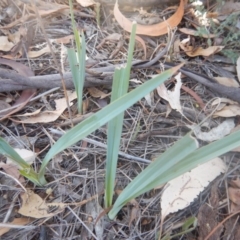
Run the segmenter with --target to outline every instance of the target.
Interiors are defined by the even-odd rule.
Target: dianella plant
[[[135,103],[152,91],[158,86],[171,77],[175,73],[176,73],[181,66],[178,66],[171,69],[165,71],[158,75],[152,79],[147,81],[143,84],[135,89],[127,93],[123,94],[116,94],[116,96],[122,96],[112,100],[111,103],[102,109],[75,126],[65,133],[50,149],[45,156],[41,163],[40,170],[37,172],[23,159],[19,155],[4,139],[0,138],[0,152],[14,161],[21,167],[21,174],[37,185],[42,186],[46,184],[45,174],[47,166],[50,160],[57,154],[71,146],[84,138],[102,126],[106,124],[116,117],[121,114]],[[124,71],[130,72],[129,71],[131,64],[128,64],[128,66],[121,69],[115,70],[118,71],[114,75],[115,81],[120,81],[124,77],[122,72],[121,74],[118,72]],[[109,169],[111,169],[107,166],[107,172],[108,171],[114,171]],[[111,139],[111,134],[109,130],[109,139]],[[117,131],[121,132],[122,127]],[[133,50],[129,50],[130,53]],[[114,137],[112,141],[115,141]],[[111,153],[108,153],[110,157]],[[119,145],[119,140],[117,145]],[[130,48],[133,49],[133,46]],[[111,127],[109,124],[109,128]],[[128,79],[129,81],[129,74]],[[114,181],[113,179],[110,180]]]
[[[121,193],[112,206],[112,198],[114,194],[114,189],[117,161],[123,123],[124,111],[141,99],[167,80],[180,69],[182,65],[177,66],[165,71],[144,83],[132,91],[128,92],[131,65],[134,47],[135,30],[137,26],[133,25],[133,30],[131,36],[128,53],[127,65],[115,70],[113,84],[111,100],[110,104],[86,119],[65,133],[50,149],[46,154],[40,165],[40,169],[37,173],[4,139],[0,138],[0,153],[10,158],[20,166],[20,173],[35,184],[39,186],[44,186],[47,182],[45,178],[45,174],[49,161],[56,155],[84,138],[102,126],[108,123],[107,143],[108,147],[107,151],[106,168],[105,195],[105,207],[113,206],[108,215],[110,219],[114,219],[119,210],[132,199],[192,169],[201,164],[225,153],[239,146],[240,146],[240,130],[237,131],[221,139],[200,148],[197,141],[194,137],[192,132],[189,133],[159,156],[128,185]],[[81,56],[76,57],[76,54],[70,51],[69,59],[73,56],[77,58],[72,61],[75,67],[71,67],[72,71],[79,71],[81,66],[82,72],[72,76],[84,80],[85,65],[80,65],[80,61],[85,62],[85,56],[81,55],[85,53],[84,36],[82,33],[80,44]],[[78,48],[77,38],[75,35],[76,47]],[[79,104],[79,111],[81,112],[81,104]],[[75,84],[77,92],[78,84]],[[82,87],[78,89],[82,93]],[[77,66],[75,60],[79,61]]]

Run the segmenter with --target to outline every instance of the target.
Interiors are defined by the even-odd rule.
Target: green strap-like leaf
[[[155,162],[160,162],[165,160],[167,162],[174,160],[175,164],[163,165],[159,171],[158,181],[157,185],[163,184],[175,178],[196,167],[200,164],[202,164],[223,154],[239,146],[240,146],[240,130],[239,130],[221,139],[209,144],[194,151],[182,158],[182,151],[185,151],[187,146],[183,141],[186,137],[186,136],[182,139],[176,143],[183,147],[178,150],[180,151],[172,151],[173,147],[167,150],[165,153],[155,160],[154,164],[151,164],[130,183],[119,196],[112,209],[109,213],[109,218],[113,219],[124,204],[126,204],[130,199],[135,197],[139,195],[139,193],[143,193],[147,189],[149,190],[155,187],[153,184],[148,185],[144,190],[144,186],[140,180],[144,179],[148,179],[147,172],[149,172],[148,168],[154,166]],[[176,155],[176,158],[167,157],[163,158],[164,155],[170,152]],[[138,183],[143,189],[137,189]],[[136,191],[133,190],[136,186]],[[137,194],[133,194],[137,192]]]
[[[124,113],[123,111],[114,118],[108,122],[107,143],[107,155],[106,164],[105,187],[105,208],[112,206],[112,201],[114,190],[116,171],[117,168],[118,154],[121,137],[123,123]],[[134,48],[136,27],[136,24],[134,24],[131,33],[128,55],[127,65],[119,69],[115,69],[113,81],[111,100],[111,103],[126,94],[128,90],[129,85],[130,73]]]
[[[42,178],[46,167],[51,158],[68,147],[74,144],[82,139],[97,129],[105,124],[120,113],[124,111],[135,103],[165,81],[175,73],[179,68],[179,66],[163,72],[159,75],[152,79],[146,82],[142,85],[113,102],[95,114],[91,116],[87,119],[77,125],[70,130],[55,143],[51,148],[47,154],[44,159],[39,173],[41,179]]]
[[[46,184],[45,178],[44,180],[43,178],[41,183],[40,180],[39,182],[38,175],[28,163],[11,147],[4,139],[0,138],[0,153],[8,157],[17,164],[18,164],[21,169],[19,170],[21,174],[31,181],[35,184],[39,186]]]
[[[173,146],[166,151],[146,168],[124,189],[117,199],[108,215],[110,219],[113,219],[121,208],[132,199],[158,186],[162,183],[161,176],[166,170],[174,168],[174,165],[196,150],[198,146],[198,142],[189,134],[188,134],[180,140],[176,142]]]
[[[23,168],[28,168],[31,166],[23,159],[22,159],[20,155],[7,143],[4,139],[0,137],[0,153],[1,153],[6,156],[10,158],[22,168],[25,169]]]

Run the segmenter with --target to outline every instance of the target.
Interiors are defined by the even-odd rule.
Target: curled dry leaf
[[[179,31],[188,35],[197,36],[199,36],[205,38],[209,39],[207,38],[213,38],[217,36],[214,34],[201,34],[196,30],[184,28],[179,28]]]
[[[0,36],[0,50],[6,52],[10,51],[14,45],[11,41],[10,43],[7,36]]]
[[[214,180],[217,176],[226,171],[227,167],[223,161],[219,158],[215,158],[215,159],[203,164],[192,170],[170,181],[168,185],[164,191],[162,196],[161,203],[162,212],[163,216],[167,216],[169,213],[173,213],[185,208],[189,206],[192,201],[204,190],[204,188],[208,186],[210,182]]]
[[[41,111],[43,107],[41,107],[41,108],[36,110],[36,111],[23,114],[18,114],[14,116],[18,117],[25,117],[38,115]]]
[[[180,45],[181,49],[185,51],[186,54],[190,57],[203,56],[207,57],[222,50],[225,47],[223,46],[212,46],[205,49],[204,49],[201,47],[196,48],[183,43],[180,43]]]
[[[228,104],[238,104],[238,103],[230,99],[226,98],[218,98],[214,100],[211,105],[214,106],[219,104],[220,103],[224,103],[225,105]]]
[[[239,83],[234,79],[225,77],[215,77],[214,79],[219,83],[226,86],[231,87],[239,87]]]
[[[240,114],[240,105],[238,104],[231,104],[233,105],[228,105],[224,106],[221,110],[214,113],[214,117],[230,117],[239,116]]]
[[[102,99],[105,98],[111,94],[112,93],[109,93],[107,94],[101,91],[94,87],[89,88],[87,89],[90,95],[93,97]]]
[[[190,127],[193,131],[196,137],[201,140],[209,142],[212,142],[222,138],[227,135],[231,133],[232,130],[235,126],[234,119],[232,118],[224,121],[216,127],[212,129],[208,132],[203,132],[201,131],[201,127],[198,125],[190,126]]]
[[[157,91],[160,97],[164,98],[167,102],[168,101],[172,109],[174,109],[180,112],[181,114],[182,110],[180,102],[180,92],[182,84],[181,79],[181,73],[178,73],[175,77],[175,78],[177,82],[175,86],[175,89],[172,91],[167,90],[166,86],[163,84],[160,85],[157,89]]]
[[[56,120],[64,111],[67,107],[66,98],[63,98],[55,100],[56,106],[56,110],[54,111],[48,111],[40,112],[40,110],[38,110],[32,113],[28,113],[21,115],[17,115],[21,120],[19,121],[15,120],[13,121],[24,123],[41,123],[39,122],[45,123],[52,122]],[[76,93],[76,92],[71,93],[67,91],[69,103],[70,102],[77,98]]]
[[[214,100],[211,105],[213,106],[215,111],[219,111],[223,109],[225,106],[230,105],[238,105],[238,103],[232,100],[225,98],[218,98]]]
[[[137,34],[147,35],[150,36],[158,36],[163,35],[168,33],[169,29],[175,28],[181,22],[184,12],[184,0],[180,0],[180,4],[176,12],[169,18],[165,21],[160,23],[147,26],[148,25],[143,25],[137,24],[136,33]],[[120,11],[118,7],[117,1],[114,7],[114,14],[115,18],[119,24],[125,31],[130,32],[131,32],[132,26],[132,22],[123,15]]]
[[[50,53],[50,49],[49,46],[47,46],[38,51],[28,51],[28,57],[31,58],[36,58],[46,53]]]

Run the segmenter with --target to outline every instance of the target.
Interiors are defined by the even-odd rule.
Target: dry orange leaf
[[[139,34],[151,36],[158,36],[163,35],[168,33],[169,29],[176,27],[181,21],[184,14],[184,0],[180,0],[180,4],[176,12],[169,18],[165,21],[157,24],[149,25],[145,25],[137,24],[136,34]],[[118,3],[116,2],[114,9],[114,14],[115,18],[121,27],[128,32],[131,32],[132,26],[132,22],[123,15],[120,11],[118,7]]]
[[[6,233],[11,229],[11,224],[14,228],[15,225],[18,225],[23,226],[31,222],[32,221],[28,218],[24,218],[22,217],[20,218],[15,218],[12,222],[8,224],[10,226],[8,227],[1,227],[0,232],[0,236],[1,236]]]

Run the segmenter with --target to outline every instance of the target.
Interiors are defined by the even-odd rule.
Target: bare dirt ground
[[[140,239],[182,239],[191,240],[240,239],[239,204],[239,148],[221,157],[227,165],[227,171],[212,182],[184,209],[168,215],[165,219],[161,219],[161,207],[160,203],[163,187],[147,192],[126,205],[118,214],[115,220],[109,220],[103,207],[106,148],[106,126],[103,126],[83,140],[54,157],[47,168],[46,175],[49,184],[43,187],[37,187],[19,175],[17,167],[12,165],[1,154],[0,187],[0,239],[70,239]],[[74,14],[78,29],[84,31],[87,45],[86,76],[84,92],[83,115],[77,114],[76,97],[71,98],[70,114],[64,102],[66,94],[62,87],[61,72],[69,96],[74,90],[65,48],[74,46],[68,1],[61,0],[21,1],[3,0],[0,4],[0,55],[0,135],[14,147],[27,149],[37,154],[33,164],[35,169],[39,169],[41,161],[52,144],[66,131],[87,117],[101,109],[109,103],[114,68],[125,62],[129,40],[129,34],[121,28],[114,18],[112,5],[102,5],[98,16],[97,6],[83,7],[74,1]],[[185,13],[176,31],[162,36],[148,36],[140,34],[135,46],[134,61],[141,60],[131,71],[130,90],[135,88],[163,70],[177,63],[186,61],[183,70],[182,85],[180,98],[183,114],[171,108],[168,102],[159,96],[157,91],[152,92],[125,112],[117,174],[115,200],[121,190],[157,156],[190,131],[189,125],[204,122],[202,131],[206,132],[222,123],[227,118],[233,118],[236,128],[239,124],[239,85],[236,68],[236,63],[240,50],[239,3],[233,2],[223,9],[205,0],[204,11],[215,20],[204,26],[205,18],[194,15],[198,7],[188,4],[185,8]],[[177,4],[169,3],[145,10],[122,9],[126,16],[144,24],[150,25],[168,18],[175,12]],[[27,190],[32,190],[33,198],[24,212],[19,211],[25,202],[21,196]],[[197,226],[189,225],[186,231],[183,227],[189,217],[195,217]],[[47,210],[36,205],[40,198],[49,204]],[[169,90],[174,90],[174,78],[167,81],[166,86]],[[193,34],[188,30],[195,27],[200,35]],[[212,104],[214,99],[222,99],[218,106]],[[216,34],[212,38],[206,37],[204,29],[210,34]],[[221,85],[213,77],[221,77]],[[188,38],[188,44],[183,46],[182,41]],[[209,143],[202,139],[201,145]],[[230,14],[238,12],[237,17]],[[220,46],[224,47],[225,52],[221,51]],[[100,16],[100,21],[95,20]],[[229,99],[224,102],[223,98]]]

